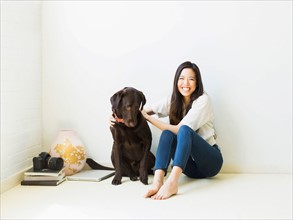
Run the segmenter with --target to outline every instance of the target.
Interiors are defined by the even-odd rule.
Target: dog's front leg
[[[113,186],[114,185],[118,185],[121,184],[122,176],[123,175],[122,170],[122,149],[123,137],[120,130],[119,131],[119,127],[110,127],[111,133],[112,133],[113,141],[112,151],[111,158],[113,165],[115,169],[115,175],[112,181]]]
[[[121,181],[122,179],[122,160],[121,147],[123,146],[119,146],[122,144],[116,143],[114,141],[113,146],[112,159],[115,170],[115,175],[112,181],[113,186],[114,185],[118,185],[122,183]]]
[[[143,184],[148,185],[148,160],[149,148],[147,147],[145,147],[144,154],[142,160],[140,162],[140,166],[139,170],[140,180]]]

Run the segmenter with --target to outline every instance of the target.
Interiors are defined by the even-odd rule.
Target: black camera
[[[51,157],[51,155],[49,153],[45,152],[41,152],[39,155],[39,156],[33,158],[33,166],[34,170],[50,169],[53,170],[60,170],[63,168],[64,164],[64,160],[60,157]]]

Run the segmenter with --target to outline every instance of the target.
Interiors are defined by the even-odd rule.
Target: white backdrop
[[[167,1],[108,1],[60,1],[45,1],[42,8],[43,48],[43,138],[44,149],[49,148],[59,129],[71,129],[76,130],[85,144],[88,156],[100,162],[110,162],[112,139],[108,124],[108,119],[111,113],[110,98],[115,92],[126,86],[132,86],[140,90],[145,94],[148,104],[171,93],[173,78],[177,66],[188,59],[197,64],[201,70],[205,89],[211,96],[215,114],[215,125],[218,132],[218,144],[222,149],[224,157],[224,166],[222,172],[250,172],[281,173],[292,172],[292,23],[292,1],[264,1],[249,2],[241,1],[189,1],[185,2]],[[151,150],[155,153],[160,132],[152,126],[154,143]]]

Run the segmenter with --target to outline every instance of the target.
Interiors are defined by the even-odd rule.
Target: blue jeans
[[[155,165],[154,170],[161,169],[166,172],[172,158],[173,161],[172,166],[177,166],[182,168],[184,174],[189,177],[194,178],[203,178],[215,176],[221,169],[223,162],[223,160],[221,152],[216,144],[212,146],[208,143],[194,131],[189,127],[184,125],[179,128],[177,135],[168,130],[164,130],[161,135],[156,155],[156,161]]]

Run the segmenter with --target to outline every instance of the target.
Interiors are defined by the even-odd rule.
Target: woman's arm
[[[150,115],[152,115],[155,113],[150,109],[144,109],[140,112],[142,112],[142,114],[146,119],[148,121],[153,125],[159,129],[162,130],[169,130],[175,134],[177,134],[178,131],[181,126],[180,122],[178,125],[171,125],[155,118]]]

